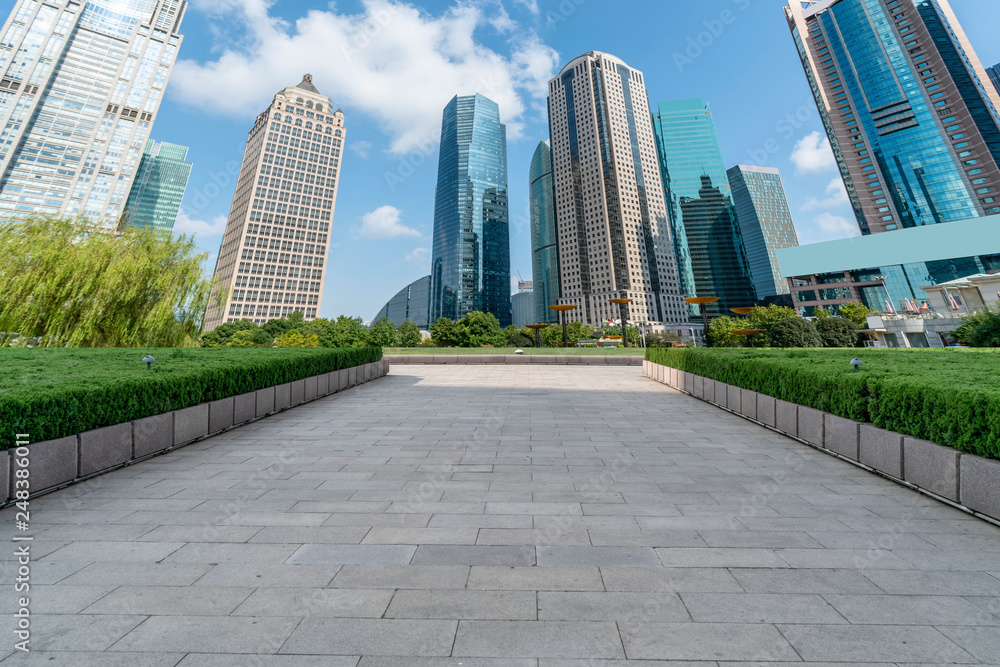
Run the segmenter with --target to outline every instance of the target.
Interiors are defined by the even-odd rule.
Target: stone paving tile
[[[641,376],[632,367],[396,366],[388,376],[32,501],[33,651],[29,658],[0,651],[4,664],[147,665],[288,667],[303,665],[617,667],[695,660],[702,667],[777,664],[805,659],[828,664],[1000,662],[1000,529]],[[0,555],[0,579],[12,582],[18,564],[9,549]],[[0,518],[0,541],[13,534],[10,514]],[[320,563],[294,564],[294,556],[320,558]]]

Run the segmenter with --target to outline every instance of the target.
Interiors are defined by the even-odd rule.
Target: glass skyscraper
[[[744,243],[757,297],[762,300],[781,294],[789,294],[788,282],[781,277],[776,254],[777,249],[798,246],[798,240],[789,209],[779,172],[776,168],[738,165],[729,169],[727,173],[733,196],[737,218]]]
[[[862,233],[869,234],[1000,213],[1000,115],[1000,99],[946,0],[829,0],[805,7],[797,0],[792,0],[784,11]]]
[[[413,322],[422,329],[428,329],[430,324],[429,319],[430,285],[432,278],[428,275],[413,282],[393,296],[371,321],[376,322],[385,317],[398,326],[409,320]]]
[[[125,208],[126,215],[130,224],[170,231],[176,221],[193,165],[187,161],[188,147],[168,143],[147,141]]]
[[[653,115],[656,143],[678,263],[683,296],[719,296],[720,300],[706,307],[710,316],[729,315],[730,308],[753,306],[756,297],[742,237],[737,221],[729,182],[724,165],[710,108],[699,99],[688,99],[660,103]],[[691,316],[700,314],[699,306],[691,306]]]
[[[436,191],[432,257],[431,323],[444,316],[455,321],[473,310],[493,313],[504,327],[511,324],[509,222],[506,140],[505,126],[500,122],[498,104],[480,94],[454,97],[444,109]]]
[[[548,307],[557,304],[560,294],[558,246],[558,233],[556,220],[551,148],[548,139],[539,143],[533,155],[529,172],[529,189],[534,303],[532,317],[536,323],[557,321],[556,313]]]
[[[998,95],[1000,95],[1000,63],[999,63],[987,69],[987,73],[989,77],[997,91]]]
[[[120,217],[183,38],[178,33],[187,3],[179,0],[90,0],[82,3],[54,1],[18,0],[0,35],[0,217],[22,214],[83,215],[96,221],[109,222]]]

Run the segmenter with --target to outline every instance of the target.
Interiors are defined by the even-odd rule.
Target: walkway
[[[633,661],[784,662],[936,664],[1000,662],[1000,529],[642,377],[639,367],[520,366],[396,366],[387,377],[31,502],[31,655],[14,654],[2,664],[97,666],[468,666],[607,667]],[[2,513],[4,613],[15,611],[12,508]]]

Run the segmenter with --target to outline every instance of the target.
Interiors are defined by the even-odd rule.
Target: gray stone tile
[[[473,566],[468,581],[468,588],[486,590],[516,590],[595,591],[605,590],[600,571],[595,567],[517,567]]]
[[[669,549],[655,549],[664,567],[677,568],[691,567],[695,568],[716,567],[780,568],[789,566],[780,556],[781,552],[768,549],[746,548],[728,548],[722,549],[700,548],[673,548]]]
[[[538,565],[546,567],[556,566],[573,567],[601,566],[608,567],[658,567],[661,563],[652,547],[591,547],[569,546],[540,546],[535,548]]]
[[[384,615],[388,618],[409,618],[479,620],[536,620],[537,614],[536,593],[527,591],[432,590],[398,590]]]
[[[112,585],[189,586],[213,568],[207,564],[130,562],[97,562],[85,567],[74,566],[80,570],[62,580],[60,584],[81,585]]]
[[[811,662],[846,662],[975,663],[976,659],[934,628],[922,626],[826,625],[781,625],[781,632],[804,660]]]
[[[588,622],[510,621],[460,621],[453,653],[456,657],[482,657],[505,658],[537,657],[570,658],[625,658],[617,628],[614,623]]]
[[[411,563],[415,565],[488,565],[529,566],[536,564],[535,548],[530,546],[443,546],[437,545],[425,546],[417,547]]]
[[[331,564],[318,565],[310,564],[280,564],[230,561],[218,564],[213,567],[194,584],[198,586],[221,587],[325,587],[339,571],[340,566]]]
[[[747,592],[785,594],[789,593],[806,594],[877,594],[883,592],[860,573],[848,570],[820,569],[731,569],[731,573]]]
[[[85,609],[83,613],[94,614],[114,614],[160,616],[227,616],[252,593],[253,588],[225,588],[162,586],[121,586]]]
[[[454,621],[403,619],[351,619],[305,618],[280,649],[281,654],[332,655],[412,656],[450,656],[458,623]]]
[[[603,567],[601,571],[605,587],[609,591],[654,592],[659,593],[692,592],[740,593],[745,591],[728,570],[720,568],[618,568]]]
[[[278,651],[299,623],[299,618],[247,617],[217,616],[213,617],[161,616],[152,616],[114,645],[110,651],[146,651],[244,654],[271,653]]]
[[[1000,626],[1000,619],[961,597],[940,595],[891,595],[887,596],[855,595],[825,595],[825,599],[845,618],[852,624],[869,625],[932,625],[936,626],[955,625]]]
[[[154,653],[150,652],[113,654],[105,652],[55,651],[42,651],[33,649],[28,653],[18,651],[0,662],[5,665],[35,664],[58,665],[72,665],[72,667],[175,667],[184,656],[184,653]]]
[[[330,586],[337,588],[444,589],[466,588],[470,570],[470,566],[362,565],[345,565],[336,576]]]
[[[1000,580],[986,573],[975,572],[935,571],[866,570],[864,575],[889,595],[980,595],[1000,596]]]
[[[372,565],[383,564],[397,564],[404,565],[410,562],[417,547],[410,545],[373,545],[305,544],[300,547],[288,558],[287,563],[292,564],[368,564]]]
[[[538,592],[538,616],[539,620],[560,621],[604,621],[627,622],[668,621],[689,621],[690,616],[676,593],[597,592]]]
[[[533,659],[513,659],[507,658],[497,659],[486,658],[482,659],[472,658],[429,658],[364,656],[358,664],[358,667],[537,667],[537,661]]]
[[[46,585],[31,584],[30,593],[30,610],[32,614],[76,614],[114,590],[114,586],[98,586]]]
[[[627,657],[631,660],[729,660],[752,661],[798,661],[799,657],[775,626],[768,624],[746,624],[714,623],[710,624],[638,623],[622,627],[622,639]]]
[[[366,618],[378,618],[382,616],[393,596],[392,590],[299,588],[259,588],[242,603],[231,615],[236,616],[331,617]]]
[[[63,651],[99,652],[107,649],[145,620],[144,616],[111,615],[54,615],[32,614],[31,619],[31,640],[30,647],[32,652]],[[147,646],[146,650],[157,650]]]
[[[296,545],[227,543],[190,543],[172,553],[163,562],[195,562],[216,564],[229,561],[265,563],[278,563],[285,562],[296,550]]]
[[[748,624],[771,623],[819,623],[834,624],[847,622],[824,598],[818,595],[778,594],[724,594],[684,593],[680,596],[695,623],[744,623]]]
[[[358,656],[304,656],[256,655],[252,656],[242,655],[236,656],[220,654],[188,653],[176,667],[241,667],[245,666],[260,667],[356,667],[358,660]]]

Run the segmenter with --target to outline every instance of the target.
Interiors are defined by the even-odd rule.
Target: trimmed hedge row
[[[381,348],[309,349],[162,348],[158,349],[0,349],[0,451],[13,447],[17,433],[29,434],[34,442],[62,437],[105,426],[126,422],[313,376],[381,360]],[[140,360],[148,353],[157,359],[150,372]]]
[[[988,351],[958,349],[916,350],[743,350],[692,348],[648,349],[647,360],[794,403],[817,409],[860,422],[871,422],[877,427],[928,440],[987,458],[1000,458],[1000,354]],[[848,363],[853,356],[866,362],[861,371],[854,371]]]

